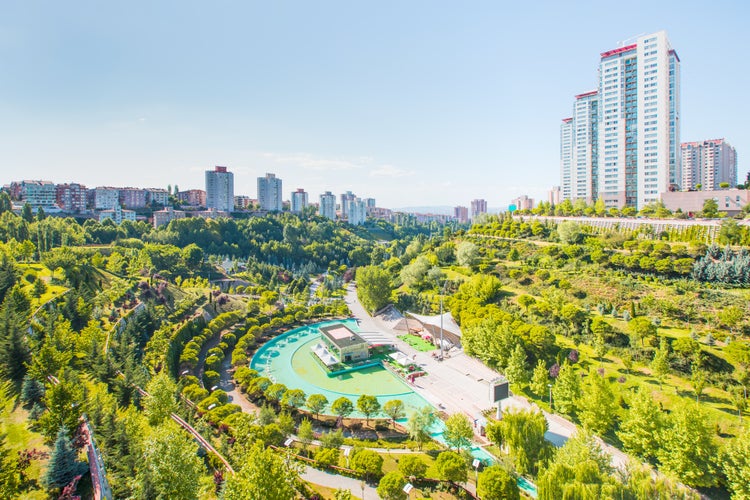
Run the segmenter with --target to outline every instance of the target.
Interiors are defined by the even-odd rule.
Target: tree
[[[696,402],[700,403],[700,397],[705,389],[706,381],[706,376],[704,371],[695,367],[693,371],[691,378],[691,386],[692,386],[696,396]]]
[[[713,431],[709,426],[708,419],[698,404],[690,402],[686,402],[674,409],[667,420],[667,426],[662,435],[659,449],[657,455],[661,465],[660,469],[666,473],[675,475],[680,481],[689,486],[696,487],[709,487],[715,485],[717,480],[716,473],[717,447],[712,438]]]
[[[436,460],[435,465],[439,478],[446,481],[455,482],[466,482],[468,473],[466,460],[458,453],[451,451],[444,451],[439,454]]]
[[[376,311],[382,308],[389,303],[393,287],[388,271],[378,266],[367,266],[358,268],[356,273],[357,287],[357,295],[363,306],[371,313]]]
[[[403,474],[397,471],[393,471],[384,475],[381,479],[376,490],[379,497],[385,500],[403,500],[407,499],[407,495],[403,490],[403,489],[407,482]]]
[[[326,432],[320,436],[320,440],[322,448],[338,449],[343,443],[344,439],[342,431],[340,430]]]
[[[714,218],[718,217],[718,204],[716,200],[710,198],[705,200],[703,206],[701,214],[703,218]]]
[[[591,372],[582,391],[582,396],[578,401],[578,417],[585,428],[599,435],[603,435],[613,427],[618,408],[617,401],[611,386],[604,376],[596,372]]]
[[[468,241],[463,241],[456,247],[456,258],[459,265],[469,267],[473,266],[476,262],[479,254],[477,246],[475,244]]]
[[[573,367],[566,361],[560,369],[559,374],[552,389],[555,409],[564,414],[573,415],[575,411],[577,403],[581,396],[580,378],[575,371]]]
[[[559,449],[551,463],[540,474],[537,481],[539,500],[552,500],[582,498],[619,498],[620,485],[611,473],[610,457],[604,453],[591,435],[585,432],[578,432]]]
[[[505,413],[502,420],[492,425],[499,427],[498,432],[487,432],[488,437],[498,446],[507,445],[515,467],[520,474],[536,473],[539,462],[548,456],[551,450],[549,445],[544,437],[548,427],[546,419],[542,413],[532,410],[523,410],[521,411],[510,411]]]
[[[450,448],[456,448],[459,452],[463,448],[468,448],[471,444],[471,440],[474,434],[471,424],[466,416],[462,413],[454,413],[445,421],[445,429],[443,436]]]
[[[477,493],[480,498],[484,500],[520,500],[520,495],[519,490],[514,477],[503,467],[499,465],[494,465],[487,468],[478,475],[477,488]]]
[[[267,401],[271,403],[280,403],[281,399],[288,389],[284,384],[280,383],[274,383],[265,388],[264,395]]]
[[[530,306],[536,303],[536,299],[533,296],[525,294],[523,294],[519,296],[517,300],[519,305],[524,308],[525,312],[528,313],[528,310]]]
[[[359,412],[365,415],[366,419],[366,422],[369,426],[369,419],[372,415],[376,415],[380,411],[381,407],[380,403],[375,396],[367,395],[362,394],[357,401],[357,408]]]
[[[405,476],[412,478],[423,478],[425,475],[428,467],[426,463],[421,459],[419,455],[413,454],[405,455],[399,460],[398,470]]]
[[[430,438],[429,429],[434,424],[436,417],[429,406],[425,406],[412,414],[407,423],[407,429],[411,439],[418,443],[418,448],[421,450],[423,443],[428,441]]]
[[[353,454],[353,455],[350,459],[350,467],[365,477],[368,481],[372,476],[376,476],[382,474],[383,459],[377,452],[366,449],[362,449]]]
[[[666,338],[662,337],[659,348],[655,354],[651,364],[651,368],[656,378],[659,379],[660,387],[670,368],[669,361],[669,347],[667,343]]]
[[[297,432],[297,435],[301,442],[303,447],[303,451],[307,454],[307,448],[310,444],[314,438],[314,435],[312,425],[309,419],[305,418],[300,422]]]
[[[727,479],[727,483],[730,490],[733,494],[732,498],[750,498],[750,434],[746,432],[728,443],[724,450],[722,458],[722,467]]]
[[[24,203],[21,215],[22,219],[28,223],[30,223],[34,221],[34,217],[31,205],[28,203]]]
[[[46,391],[44,402],[47,410],[39,419],[40,429],[50,442],[58,433],[61,427],[65,427],[68,432],[78,427],[83,403],[85,399],[84,390],[80,380],[72,376],[60,377],[60,383],[50,386]]]
[[[150,394],[145,397],[143,401],[145,414],[148,419],[150,425],[155,426],[160,424],[165,420],[169,418],[176,408],[176,402],[177,386],[164,370],[150,380],[145,390]]]
[[[300,389],[289,389],[283,394],[281,401],[281,405],[286,408],[290,409],[297,409],[305,404],[305,393]]]
[[[32,406],[36,403],[40,403],[45,394],[45,389],[43,384],[37,380],[27,375],[24,379],[21,390],[21,400],[25,405]]]
[[[11,306],[9,293],[0,308],[0,377],[5,377],[15,380],[20,380],[25,376],[27,364],[30,360],[30,352],[25,340],[25,332],[28,327],[28,321],[23,313]],[[2,278],[2,268],[0,268],[0,281]]]
[[[68,484],[78,475],[83,473],[87,466],[77,460],[78,451],[73,447],[72,441],[68,435],[68,430],[65,426],[61,426],[57,434],[54,447],[47,470],[43,482],[49,488],[54,489],[61,488]]]
[[[354,410],[353,404],[348,398],[344,397],[340,397],[333,402],[331,406],[331,411],[338,416],[343,419],[350,415]]]
[[[660,446],[659,440],[665,425],[664,416],[658,405],[646,389],[642,388],[633,396],[630,406],[623,418],[617,435],[623,444],[624,450],[645,460],[653,461]]]
[[[334,466],[339,464],[340,454],[340,450],[337,448],[321,448],[316,452],[315,457],[316,462],[317,462],[324,467]]]
[[[383,412],[391,418],[394,428],[397,420],[404,417],[405,413],[403,401],[397,399],[387,401],[383,406]]]
[[[297,497],[295,484],[299,476],[299,471],[293,462],[288,462],[268,447],[264,449],[262,444],[258,442],[251,447],[242,461],[242,467],[237,473],[228,477],[223,488],[222,496],[224,500],[262,499],[267,500],[291,500]]]
[[[526,362],[526,353],[524,349],[520,344],[517,343],[509,359],[505,370],[505,374],[510,382],[512,384],[521,390],[529,384],[529,375]]]
[[[565,221],[558,224],[557,232],[561,242],[565,244],[575,244],[579,243],[583,235],[580,225],[578,223],[571,221]]]
[[[549,373],[543,360],[538,358],[536,367],[534,369],[530,385],[530,389],[538,396],[542,397],[546,394],[549,377]]]
[[[324,395],[320,394],[311,394],[307,399],[305,405],[311,411],[315,414],[316,418],[319,418],[319,414],[324,410],[328,403],[327,399]]]
[[[636,347],[639,343],[642,348],[645,339],[651,339],[656,337],[657,333],[657,328],[649,318],[643,316],[639,316],[630,320],[628,323],[628,327],[630,332],[630,343],[631,347]]]

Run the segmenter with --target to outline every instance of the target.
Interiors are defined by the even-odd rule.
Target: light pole
[[[440,354],[439,359],[441,362],[444,358],[443,353],[444,338],[443,340],[443,300],[445,293],[446,286],[449,280],[446,278],[441,292],[440,299]]]
[[[551,414],[553,412],[552,393],[552,384],[547,384],[549,388],[549,394],[550,410]]]

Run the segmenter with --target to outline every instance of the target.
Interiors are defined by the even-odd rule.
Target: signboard
[[[407,496],[413,488],[413,485],[410,483],[406,483],[402,489],[405,494],[406,492]]]
[[[480,465],[481,464],[480,460],[475,458],[472,463],[472,465],[476,470]]]
[[[510,396],[509,383],[507,379],[501,376],[497,378],[490,382],[490,394],[489,392],[490,403],[493,404],[498,402],[509,397]]]

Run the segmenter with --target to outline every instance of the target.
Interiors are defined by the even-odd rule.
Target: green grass
[[[425,352],[430,351],[436,349],[436,346],[430,342],[423,339],[415,335],[408,334],[397,337],[402,340],[414,348],[421,352]]]
[[[34,448],[48,452],[52,451],[45,443],[42,435],[29,429],[27,425],[29,412],[20,406],[14,406],[14,401],[10,400],[6,408],[0,408],[0,432],[6,433],[8,446],[15,452]],[[33,460],[26,472],[30,482],[38,484],[46,468],[47,460]],[[48,498],[46,492],[38,485],[35,489],[23,492],[19,498],[34,500],[42,500]]]

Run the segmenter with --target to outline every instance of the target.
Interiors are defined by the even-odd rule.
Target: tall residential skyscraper
[[[258,202],[262,210],[271,211],[282,211],[283,207],[282,192],[282,180],[271,173],[267,173],[264,177],[259,177],[257,180]]]
[[[363,224],[366,220],[367,212],[366,202],[358,197],[356,197],[349,201],[348,212],[347,220],[349,224],[355,225],[359,225]]]
[[[348,218],[349,209],[350,203],[357,197],[351,191],[347,191],[347,192],[340,195],[341,203],[341,218],[344,219]]]
[[[681,172],[679,156],[680,106],[680,60],[670,44],[664,31],[651,34],[637,37],[634,43],[601,53],[598,91],[577,95],[574,106],[574,115],[569,123],[564,123],[561,132],[561,170],[563,198],[572,199],[583,198],[590,202],[602,197],[607,207],[631,206],[638,209],[647,204],[658,200],[661,193],[681,186]]]
[[[479,214],[487,213],[487,204],[486,200],[482,199],[476,199],[471,201],[471,220],[475,219]]]
[[[234,196],[233,173],[228,171],[226,166],[216,166],[214,170],[205,172],[206,198],[206,208],[230,212],[234,209]]]
[[[455,206],[454,209],[454,218],[460,223],[468,223],[468,208],[464,206]]]
[[[334,220],[336,219],[336,196],[329,191],[327,191],[320,195],[319,210],[320,215],[329,219]]]
[[[695,190],[700,183],[702,190],[720,190],[720,184],[726,182],[731,187],[735,187],[737,183],[737,164],[735,148],[723,139],[681,143],[682,178],[682,190]]]
[[[292,192],[291,199],[291,211],[295,213],[300,213],[307,207],[308,203],[308,193],[301,188],[299,188],[294,192]]]

